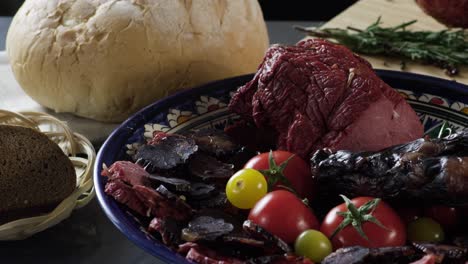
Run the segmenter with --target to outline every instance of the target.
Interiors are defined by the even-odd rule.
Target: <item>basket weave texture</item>
[[[0,240],[17,240],[24,239],[55,225],[70,216],[71,212],[76,208],[84,207],[94,196],[95,192],[92,177],[92,169],[95,161],[96,155],[95,151],[90,141],[80,134],[72,132],[68,126],[63,122],[52,116],[45,113],[33,112],[13,112],[0,109],[0,124],[17,125],[35,129],[47,135],[53,141],[59,145],[66,155],[68,155],[75,168],[77,180],[77,185],[73,193],[59,204],[54,210],[47,214],[43,214],[35,217],[20,219],[0,225]]]

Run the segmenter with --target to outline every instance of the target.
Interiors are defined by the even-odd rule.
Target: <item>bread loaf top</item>
[[[15,16],[8,31],[6,45],[9,59],[14,75],[25,92],[40,104],[58,112],[70,112],[81,116],[103,121],[123,121],[130,115],[148,104],[179,90],[215,80],[254,72],[260,63],[269,44],[267,30],[258,0],[198,0],[194,1],[178,0],[27,0]]]

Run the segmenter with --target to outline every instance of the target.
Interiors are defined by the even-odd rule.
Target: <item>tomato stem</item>
[[[278,165],[274,159],[272,150],[270,150],[268,159],[269,167],[267,170],[261,170],[260,172],[267,178],[268,190],[272,191],[275,186],[279,183],[282,184],[278,186],[292,192],[297,195],[297,193],[289,179],[284,175],[284,171],[287,166],[289,162],[295,155],[293,154],[280,164]]]
[[[337,212],[338,215],[344,218],[340,224],[333,232],[331,236],[331,240],[338,233],[345,228],[351,224],[354,229],[365,239],[368,241],[370,241],[362,228],[362,224],[365,222],[371,222],[384,229],[390,230],[382,224],[379,220],[375,218],[372,214],[380,202],[379,198],[374,199],[366,203],[358,208],[354,205],[350,199],[343,195],[340,195],[344,201],[347,209],[347,211],[343,212]]]

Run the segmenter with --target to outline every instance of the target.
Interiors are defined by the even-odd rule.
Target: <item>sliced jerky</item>
[[[222,218],[215,218],[210,216],[206,216],[202,215],[194,218],[189,222],[188,227],[182,230],[182,239],[188,242],[207,241],[212,241],[226,234],[228,234],[234,230],[234,227],[232,223],[227,222]]]
[[[186,242],[182,244],[179,244],[177,251],[180,254],[184,255],[184,256],[189,252],[191,248],[197,248],[200,246],[196,243],[190,242]]]
[[[193,199],[198,200],[207,199],[216,196],[218,192],[217,188],[213,185],[200,182],[191,182],[187,180],[179,178],[173,177],[166,177],[154,174],[149,174],[149,178],[156,183],[164,185],[169,191],[179,193],[177,194],[182,194],[188,198],[189,200]]]
[[[437,261],[437,257],[435,255],[431,254],[423,256],[421,259],[420,259],[410,263],[411,264],[431,264],[438,263]]]
[[[186,163],[191,156],[198,150],[198,147],[193,139],[181,135],[161,133],[156,133],[150,144],[144,145],[139,148],[133,158],[136,163],[145,167],[146,170],[151,173],[157,171],[165,171],[173,169]]]
[[[105,193],[113,197],[116,201],[125,205],[134,211],[143,216],[147,216],[148,208],[140,200],[137,195],[134,191],[132,187],[119,180],[108,181],[105,187]]]
[[[135,185],[139,185],[150,186],[148,178],[147,180],[148,173],[140,166],[136,164],[129,161],[118,161],[114,163],[108,168],[105,168],[101,173],[101,175],[109,178],[109,180],[120,180],[132,186]]]
[[[159,218],[155,217],[150,223],[148,229],[149,232],[154,233],[156,232],[159,233],[164,244],[171,247],[177,246],[182,243],[181,236],[181,232],[183,225],[182,223],[175,220],[169,217],[164,219]]]
[[[226,194],[223,192],[219,192],[214,196],[210,197],[206,199],[197,200],[195,199],[188,199],[188,203],[194,208],[199,209],[216,209],[232,215],[237,215],[242,216],[239,212],[241,211],[240,210],[232,205],[228,200]]]
[[[416,248],[426,254],[431,254],[435,255],[438,263],[446,262],[453,263],[463,263],[468,260],[468,248],[464,248],[455,246],[447,245],[436,244],[424,243],[412,243]]]
[[[198,211],[194,217],[194,218],[200,216],[209,216],[216,219],[223,219],[226,223],[230,223],[232,224],[234,228],[232,232],[232,234],[239,233],[243,232],[242,221],[243,223],[243,216],[236,215],[228,213],[224,211],[219,208],[211,209],[207,208],[203,208]]]
[[[254,238],[259,239],[265,241],[265,247],[269,252],[271,254],[280,253],[278,254],[288,253],[292,252],[292,251],[288,244],[278,237],[270,233],[263,228],[257,225],[250,220],[246,220],[243,224],[243,229]]]
[[[325,258],[321,263],[324,264],[381,264],[408,263],[422,257],[422,254],[416,254],[416,250],[413,248],[408,246],[398,247],[369,248],[358,246],[354,246],[352,247],[340,248]]]
[[[232,233],[222,237],[222,239],[215,246],[215,248],[220,250],[228,255],[237,257],[245,259],[246,258],[252,258],[259,257],[265,254],[265,241],[259,240],[252,237],[245,233]]]
[[[468,235],[464,235],[466,236],[459,236],[454,239],[454,244],[459,247],[466,248],[468,248]]]
[[[189,204],[187,204],[185,200],[181,198],[177,195],[173,193],[169,190],[163,185],[161,185],[156,189],[156,193],[157,192],[166,198],[179,210],[181,210],[187,212],[193,212],[193,210]]]
[[[190,184],[190,190],[184,194],[189,198],[187,199],[193,199],[197,200],[208,199],[217,195],[218,191],[214,185],[213,185],[197,182]]]
[[[164,184],[169,190],[177,192],[190,192],[191,190],[192,184],[188,181],[180,178],[170,177],[166,177],[155,174],[148,174],[148,178],[155,182],[159,184]]]
[[[237,244],[241,244],[253,247],[258,247],[260,248],[265,246],[265,241],[255,239],[244,234],[234,234],[230,235],[226,235],[222,237],[222,240],[227,243]]]
[[[133,187],[135,193],[139,199],[145,206],[149,208],[151,216],[161,218],[166,218],[170,217],[175,219],[178,221],[185,221],[189,219],[193,213],[192,208],[187,204],[177,197],[167,197],[156,191],[150,188],[143,186],[137,185]]]
[[[186,256],[186,259],[194,262],[195,263],[218,264],[245,264],[245,262],[239,259],[227,256],[220,255],[218,251],[216,251],[202,247],[192,247],[188,252]]]
[[[249,264],[313,264],[313,262],[308,259],[303,257],[299,257],[292,255],[271,255],[267,256],[264,256],[256,258],[249,259],[246,263]]]
[[[195,141],[198,146],[199,146],[200,150],[219,158],[225,158],[232,155],[238,151],[242,147],[236,143],[222,131],[213,129],[206,129],[195,132],[191,136]]]
[[[183,255],[188,259],[196,263],[219,264],[223,263],[224,264],[246,264],[239,259],[233,257],[222,255],[221,251],[216,251],[199,244],[191,242],[186,242],[186,243],[179,245],[177,252]]]
[[[242,231],[242,227],[241,222],[231,215],[227,214],[220,210],[202,209],[195,215],[189,223],[187,227],[182,230],[182,238],[186,241],[190,242],[203,241],[212,241],[224,235],[228,234]]]
[[[244,233],[237,233],[233,232],[226,235],[224,235],[215,240],[211,241],[200,241],[199,243],[217,252],[222,255],[241,259],[245,260],[247,259],[259,257],[265,255],[265,242],[249,237]]]
[[[340,193],[349,197],[366,196],[378,197],[385,200],[417,204],[422,203],[433,204],[438,203],[448,205],[462,205],[468,203],[468,178],[466,174],[468,163],[468,156],[451,156],[455,153],[459,154],[468,150],[468,128],[444,138],[438,139],[421,138],[407,143],[390,147],[380,151],[364,152],[353,152],[345,150],[333,151],[326,149],[317,150],[311,159],[311,170],[319,189],[319,197],[331,197],[330,201]]]
[[[180,197],[173,193],[169,190],[163,185],[160,185],[157,189],[156,187],[156,191],[162,195],[166,198],[177,203],[183,204],[181,205],[186,207],[189,208],[189,205],[183,200]]]
[[[203,153],[198,153],[190,159],[188,167],[189,170],[192,175],[206,182],[212,182],[222,184],[226,183],[230,177],[234,174],[234,166],[231,164],[227,164],[220,161],[213,157]]]
[[[235,165],[234,166],[234,170],[237,171],[243,168],[244,166],[250,159],[259,154],[259,152],[250,149],[245,147],[243,147],[240,149],[226,161],[227,163]]]
[[[189,198],[188,203],[195,208],[208,208],[206,209],[213,208],[223,208],[230,202],[228,202],[226,194],[224,192],[220,192],[214,196],[210,197],[206,199],[196,200],[198,199],[190,199]]]

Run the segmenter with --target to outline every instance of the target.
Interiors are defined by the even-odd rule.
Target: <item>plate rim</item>
[[[151,114],[162,108],[167,108],[174,104],[180,97],[189,97],[198,94],[202,94],[204,90],[209,90],[216,86],[227,83],[248,82],[253,78],[254,74],[247,74],[210,82],[187,89],[156,101],[143,108],[131,116],[114,129],[102,145],[97,155],[96,161],[93,170],[93,177],[96,188],[96,193],[100,207],[118,230],[124,234],[124,236],[137,246],[143,249],[148,253],[164,261],[171,263],[191,263],[184,258],[161,243],[157,243],[150,240],[144,236],[142,231],[139,232],[127,232],[136,228],[129,223],[128,219],[121,219],[125,214],[123,210],[115,211],[113,210],[118,207],[115,201],[110,201],[111,198],[104,193],[104,185],[101,174],[102,166],[105,155],[109,155],[108,151],[113,149],[111,145],[119,142],[122,138],[127,136],[146,122]],[[398,79],[404,81],[421,82],[434,84],[436,87],[427,87],[423,89],[427,92],[436,95],[442,96],[438,90],[442,87],[447,90],[448,98],[458,98],[461,96],[468,98],[468,86],[458,82],[420,74],[387,70],[375,70],[379,77],[384,78]],[[112,202],[116,204],[108,203]]]

